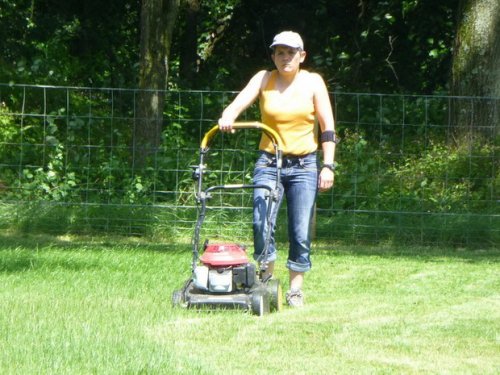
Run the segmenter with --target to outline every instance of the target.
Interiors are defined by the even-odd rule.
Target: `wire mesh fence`
[[[0,85],[0,228],[58,233],[92,233],[97,232],[155,236],[169,240],[190,237],[197,215],[193,193],[192,166],[198,163],[199,144],[206,131],[214,125],[222,110],[236,93],[216,91],[163,91],[161,141],[157,147],[136,148],[134,140],[138,127],[145,126],[138,103],[141,90],[106,88],[59,87],[26,85]],[[498,151],[499,129],[499,98],[332,93],[338,134],[342,139],[337,149],[338,168],[334,190],[318,194],[314,235],[319,240],[376,243],[390,241],[430,245],[497,246],[500,232],[499,188],[500,184]],[[233,135],[217,135],[210,149],[206,184],[250,181],[260,133],[246,129]],[[214,194],[205,229],[211,235],[247,240],[251,239],[251,190]],[[286,216],[283,207],[278,222],[278,232],[281,239],[286,239]],[[260,117],[256,105],[245,112],[243,120],[256,120]],[[137,152],[146,152],[146,158],[137,159]]]

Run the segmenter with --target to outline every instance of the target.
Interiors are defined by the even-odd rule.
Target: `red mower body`
[[[249,260],[245,248],[236,244],[208,244],[200,258],[200,261],[204,264],[211,267],[230,267],[243,265],[249,263]]]

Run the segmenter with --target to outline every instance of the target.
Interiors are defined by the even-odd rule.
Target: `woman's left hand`
[[[319,191],[326,191],[333,187],[334,181],[334,172],[331,170],[327,168],[322,168],[320,172],[318,184],[319,186]]]

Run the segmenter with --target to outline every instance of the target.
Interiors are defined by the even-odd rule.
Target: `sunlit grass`
[[[167,245],[112,238],[69,238],[0,236],[0,374],[87,374],[91,373],[108,374],[311,374],[436,373],[496,374],[500,369],[500,282],[497,252],[423,248],[318,246],[313,256],[313,270],[307,276],[305,287],[306,307],[300,310],[289,309],[261,318],[239,311],[200,312],[172,309],[170,295],[188,277],[191,258],[189,244]],[[277,268],[277,276],[288,286],[283,253]]]

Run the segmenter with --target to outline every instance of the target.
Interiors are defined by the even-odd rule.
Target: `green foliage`
[[[494,148],[490,145],[478,142],[470,146],[453,147],[442,145],[431,145],[429,150],[420,158],[414,158],[410,157],[403,160],[400,166],[390,168],[387,173],[400,183],[383,192],[384,201],[402,200],[408,202],[405,209],[438,212],[476,212],[487,211],[491,207],[487,200],[492,188],[492,178],[486,177],[483,172],[491,168],[494,156]]]
[[[0,82],[31,83],[81,86],[118,87],[132,86],[135,82],[139,48],[138,43],[139,2],[132,0],[108,1],[104,8],[101,1],[82,1],[70,0],[51,2],[17,1],[13,2],[2,0],[0,4],[0,28],[3,32],[0,46],[4,54],[0,60]]]
[[[498,175],[490,176],[484,172],[491,170],[495,162],[495,155],[499,148],[482,141],[456,146],[435,142],[426,145],[418,142],[414,142],[415,151],[406,150],[406,154],[391,158],[392,147],[388,144],[382,145],[369,142],[363,132],[352,132],[345,129],[341,144],[342,150],[338,159],[340,163],[336,187],[341,193],[336,202],[342,209],[374,209],[427,212],[452,212],[456,213],[467,212],[485,212],[491,209],[490,198],[494,189],[494,182]],[[360,195],[367,199],[359,199]]]
[[[273,68],[267,47],[276,33],[286,29],[296,30],[303,36],[308,54],[304,67],[321,72],[332,90],[352,92],[392,92],[429,93],[446,90],[449,72],[457,6],[454,0],[437,3],[430,1],[383,1],[379,2],[338,0],[334,1],[316,1],[313,7],[308,1],[265,1],[247,0],[238,2],[220,12],[214,17],[214,13],[202,8],[198,13],[198,39],[212,41],[210,57],[198,50],[200,60],[197,77],[193,81],[192,88],[203,88],[240,89],[257,70]]]
[[[63,157],[61,152],[63,148],[58,148],[53,155],[48,155],[51,159],[46,168],[38,168],[33,171],[26,169],[23,170],[21,179],[15,187],[18,193],[14,195],[15,198],[28,200],[37,199],[47,200],[56,202],[78,197],[78,193],[74,188],[79,183],[76,179],[75,172],[64,173],[62,161]]]
[[[83,87],[136,87],[139,46],[140,1],[132,0],[91,1],[61,0],[46,2],[0,0],[0,49],[0,83],[11,82],[0,90],[0,199],[4,202],[28,201],[24,219],[38,203],[41,218],[57,217],[63,228],[119,229],[122,222],[126,233],[156,232],[143,223],[157,223],[162,214],[149,215],[143,207],[192,204],[191,165],[196,164],[199,139],[214,123],[233,95],[225,90],[239,90],[257,70],[273,68],[267,47],[275,33],[289,28],[302,33],[308,54],[304,68],[320,72],[334,92],[406,92],[429,93],[446,91],[458,8],[455,1],[379,1],[317,0],[312,7],[310,1],[239,0],[183,3],[183,11],[176,27],[170,59],[169,88],[209,88],[212,92],[166,91],[161,148],[149,154],[143,169],[132,164],[132,137],[137,111],[134,90],[97,90],[39,87],[28,89],[11,83],[31,83]],[[339,147],[336,189],[332,195],[321,195],[318,202],[341,216],[341,212],[355,213],[347,229],[360,236],[359,228],[380,222],[379,229],[389,231],[419,227],[420,213],[457,214],[456,221],[442,215],[421,230],[421,237],[443,224],[465,230],[481,222],[462,218],[466,215],[495,212],[494,198],[499,192],[498,145],[492,140],[451,142],[448,97],[438,97],[335,94],[338,129],[343,140]],[[207,184],[250,180],[258,135],[242,131],[233,137],[218,135],[213,142],[209,165],[220,169],[207,174]],[[90,224],[79,220],[78,204],[88,207],[84,214],[94,217]],[[248,197],[234,196],[222,204],[247,205]],[[173,212],[167,219],[186,223],[186,213]],[[257,106],[246,111],[246,118],[253,120],[259,117]],[[417,212],[403,218],[390,212]],[[26,227],[32,228],[37,218],[28,218]],[[185,42],[194,35],[194,44]],[[376,212],[375,218],[363,211]]]
[[[53,229],[62,233],[110,230],[132,234],[161,234],[192,229],[189,224],[196,215],[186,207],[194,206],[192,166],[197,164],[200,138],[212,127],[229,95],[216,92],[172,91],[167,93],[161,147],[150,154],[144,168],[135,168],[131,152],[134,117],[132,110],[135,96],[134,90],[94,90],[51,88],[16,91],[16,86],[8,86],[3,96],[6,100],[0,108],[0,176],[1,198],[15,214],[9,225],[27,230]],[[480,233],[479,244],[492,244],[496,241],[491,219],[495,211],[494,201],[500,180],[496,158],[498,147],[492,140],[461,141],[455,145],[449,142],[450,130],[444,116],[450,110],[444,97],[417,97],[335,94],[340,139],[336,160],[339,164],[334,192],[319,195],[318,208],[322,211],[317,232],[327,236],[335,226],[335,239],[385,239],[398,237],[400,241],[428,240],[436,242],[470,244],[472,238]],[[207,159],[206,186],[241,182],[250,183],[260,132],[245,130],[232,135],[218,133],[212,141]],[[234,208],[251,206],[251,194],[233,194],[223,197],[214,193],[213,205],[228,210],[214,216],[213,228],[228,222],[249,222],[249,210],[239,217]],[[252,106],[242,118],[256,119],[258,110]],[[14,110],[24,101],[25,116]]]
[[[170,78],[169,87],[196,89],[240,89],[257,70],[272,68],[268,47],[274,34],[285,29],[295,29],[303,35],[308,54],[305,67],[322,73],[332,90],[351,92],[380,92],[433,93],[447,91],[455,32],[455,24],[459,11],[456,0],[433,1],[429,0],[379,1],[319,0],[312,3],[302,0],[215,0],[210,2],[198,1],[182,2],[182,11],[175,27],[171,53],[169,58]],[[101,1],[56,0],[51,2],[15,1],[0,0],[0,27],[1,33],[0,82],[32,83],[100,87],[136,87],[140,46],[140,0],[109,0],[104,8]]]

